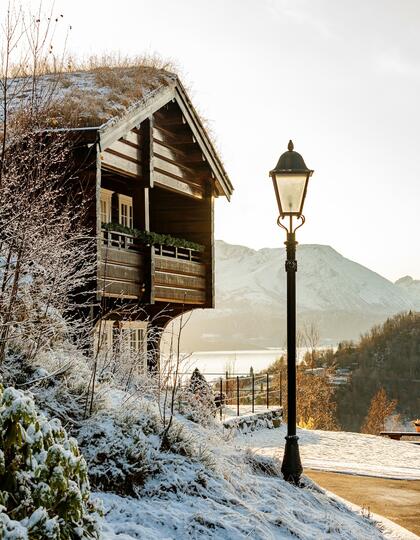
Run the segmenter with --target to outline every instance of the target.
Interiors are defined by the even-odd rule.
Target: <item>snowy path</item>
[[[380,437],[355,433],[298,429],[300,451],[302,462],[304,467],[320,470],[397,479],[420,480],[420,446],[408,442],[392,440]],[[282,459],[286,429],[284,424],[281,428],[270,430],[266,429],[239,436],[235,439],[236,443],[242,447],[248,447],[260,454],[275,457]]]

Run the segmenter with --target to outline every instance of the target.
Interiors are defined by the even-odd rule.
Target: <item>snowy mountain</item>
[[[405,291],[414,302],[417,310],[420,310],[420,280],[415,280],[410,276],[404,276],[395,282],[395,285],[402,290]]]
[[[216,241],[216,310],[208,310],[194,313],[184,336],[184,346],[195,350],[231,348],[243,349],[266,346],[284,346],[286,303],[286,283],[284,267],[285,249],[268,249],[254,250],[244,246],[231,245],[221,241]],[[380,323],[390,315],[411,309],[420,310],[420,282],[408,277],[398,280],[395,284],[369,269],[342,256],[330,246],[318,245],[298,245],[297,302],[298,317],[300,324],[314,321],[318,325],[324,342],[334,342],[345,339],[355,339],[374,324]]]

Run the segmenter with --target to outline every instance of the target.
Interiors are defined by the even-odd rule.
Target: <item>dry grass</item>
[[[98,126],[114,118],[120,117],[131,107],[146,98],[151,92],[174,83],[177,70],[173,63],[162,59],[158,56],[140,56],[132,58],[112,55],[93,57],[83,62],[67,61],[60,70],[53,64],[46,62],[41,63],[35,77],[29,76],[24,69],[15,69],[15,74],[20,76],[14,80],[19,89],[12,101],[12,109],[16,115],[22,114],[23,108],[27,112],[29,103],[37,102],[38,116],[41,110],[45,124],[54,127],[75,127]],[[36,100],[33,99],[35,85]]]
[[[14,73],[17,90],[11,101],[15,119],[19,122],[21,117],[26,118],[34,81],[37,94],[42,96],[37,101],[36,118],[42,120],[42,125],[50,127],[97,127],[121,117],[132,107],[144,100],[153,92],[172,84],[181,71],[176,62],[163,58],[159,55],[123,56],[119,54],[106,54],[99,56],[91,56],[83,60],[68,57],[59,63],[47,60],[39,61],[36,74],[30,74],[25,66],[15,66]],[[217,142],[211,123],[195,108],[198,116],[208,136],[217,151]],[[194,92],[187,86],[186,88],[190,96]]]

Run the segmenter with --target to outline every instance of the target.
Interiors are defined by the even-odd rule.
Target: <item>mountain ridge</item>
[[[216,309],[199,311],[193,314],[183,339],[184,347],[190,350],[266,347],[283,346],[286,332],[285,326],[286,310],[285,248],[262,248],[258,250],[249,247],[217,240],[215,245],[216,257]],[[420,282],[407,276],[394,283],[364,266],[343,256],[331,246],[315,244],[299,244],[297,248],[298,269],[297,278],[297,303],[298,325],[313,322],[319,326],[322,341],[328,343],[357,338],[374,324],[381,323],[388,317],[397,313],[412,310],[420,310]]]

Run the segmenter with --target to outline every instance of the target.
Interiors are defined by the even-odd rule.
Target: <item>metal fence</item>
[[[218,413],[222,419],[223,413],[230,409],[231,415],[239,416],[242,414],[253,413],[259,408],[269,409],[272,407],[278,407],[283,405],[283,372],[271,373],[259,373],[255,374],[252,367],[248,373],[238,373],[232,374],[228,372],[222,373],[207,373],[203,374],[213,393]],[[190,383],[192,372],[183,372],[178,374],[179,379],[178,386],[186,388]]]

